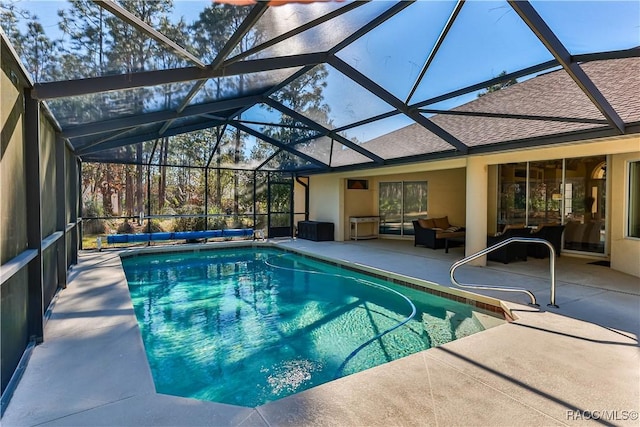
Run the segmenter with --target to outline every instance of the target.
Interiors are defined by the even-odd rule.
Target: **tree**
[[[37,16],[33,14],[27,23],[27,28],[25,33],[20,36],[20,55],[23,63],[32,77],[37,82],[51,80],[55,79],[58,70],[55,61],[58,44],[59,43],[48,38]]]
[[[492,93],[513,85],[518,83],[515,77],[507,80],[497,83],[486,88],[486,91],[478,93],[478,97],[481,97],[488,94],[488,93]],[[498,78],[503,77],[507,75],[507,71],[503,71],[496,77]]]
[[[70,39],[70,49],[66,50],[82,65],[83,77],[100,76],[106,73],[106,46],[109,35],[107,31],[105,19],[108,14],[92,0],[70,0],[70,8],[58,10],[60,30]]]
[[[212,4],[201,12],[199,18],[192,26],[194,37],[194,45],[198,55],[205,61],[211,63],[215,60],[233,34],[241,25],[251,9],[247,7],[238,7],[225,4]],[[241,75],[233,77],[211,79],[212,84],[201,89],[204,99],[220,99],[228,94],[239,95],[243,94],[248,83],[248,77]],[[243,133],[236,129],[231,138],[233,142],[233,163],[237,164],[244,160],[242,154],[244,142]],[[254,31],[247,34],[240,43],[237,48],[243,51],[252,47],[260,40],[261,36],[259,32]],[[239,207],[238,189],[239,183],[237,174],[233,175],[233,211],[237,214]],[[218,202],[222,204],[222,175],[219,171],[216,176],[216,197]],[[217,159],[219,163],[223,156],[222,151]],[[224,136],[228,135],[227,131]]]
[[[104,53],[107,59],[107,70],[122,73],[133,73],[157,68],[168,61],[168,56],[172,56],[177,65],[183,64],[174,54],[169,55],[164,48],[159,47],[156,42],[133,27],[114,16],[110,15],[104,19],[104,24],[108,31],[108,37],[102,39],[106,45],[107,49]],[[111,93],[108,99],[108,110],[104,114],[111,116],[141,114],[149,108],[155,109],[160,108],[153,103],[159,103],[161,108],[169,108],[171,100],[166,93],[158,93],[145,88],[137,88],[132,90],[128,90]],[[129,0],[121,2],[123,7],[151,26],[162,28],[165,32],[169,32],[172,28],[167,18],[173,7],[172,0],[162,0],[150,2],[141,0]],[[135,198],[135,206],[132,199],[127,205],[129,209],[138,213],[143,211],[143,189],[142,144],[137,144],[135,148],[135,160],[138,164],[135,174],[137,179],[127,179],[126,194]]]
[[[329,116],[330,108],[324,101],[323,91],[327,84],[326,79],[329,73],[324,65],[320,65],[292,82],[271,96],[277,101],[302,114],[313,118],[324,125],[331,126],[331,121]],[[303,127],[298,122],[288,115],[282,114],[278,126],[263,127],[262,132],[266,135],[287,144],[291,144],[302,139],[312,137],[316,134],[315,130]],[[258,159],[266,153],[266,143],[260,141],[251,153]],[[274,160],[284,167],[289,161],[289,153],[281,151]],[[305,153],[313,156],[314,152],[312,145]],[[268,111],[274,111],[270,107]]]
[[[15,48],[18,52],[19,55],[22,50],[20,45],[21,35],[18,26],[18,15],[24,18],[28,17],[27,12],[17,7],[15,1],[0,1],[0,26],[12,42]]]

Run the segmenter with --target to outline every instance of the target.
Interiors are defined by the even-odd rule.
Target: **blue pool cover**
[[[111,244],[118,243],[129,243],[155,241],[168,240],[181,240],[217,238],[232,237],[252,237],[254,231],[251,227],[246,229],[231,229],[217,230],[195,231],[167,232],[147,233],[125,234],[115,234],[107,236],[107,243]]]

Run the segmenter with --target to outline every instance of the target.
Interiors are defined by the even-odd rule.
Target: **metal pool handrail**
[[[512,237],[466,257],[454,263],[450,268],[450,278],[453,285],[463,288],[486,290],[491,290],[509,292],[518,292],[527,294],[531,300],[531,305],[538,306],[535,296],[532,292],[524,288],[491,286],[470,284],[462,284],[457,281],[454,276],[455,271],[458,267],[507,245],[513,243],[526,243],[543,244],[550,248],[550,279],[551,283],[550,292],[550,302],[547,306],[558,308],[558,305],[555,304],[555,288],[556,284],[555,275],[555,260],[556,254],[554,246],[546,240],[540,238],[518,237]]]

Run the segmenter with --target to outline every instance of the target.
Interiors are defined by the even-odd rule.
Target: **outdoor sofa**
[[[445,247],[445,240],[448,238],[461,238],[465,236],[465,231],[464,227],[456,226],[450,224],[447,216],[440,218],[420,219],[412,221],[414,229],[414,247],[419,245],[434,249],[440,249]]]

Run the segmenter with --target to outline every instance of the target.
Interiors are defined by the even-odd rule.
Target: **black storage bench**
[[[298,221],[298,238],[316,241],[334,241],[334,224],[330,222],[310,221]]]

